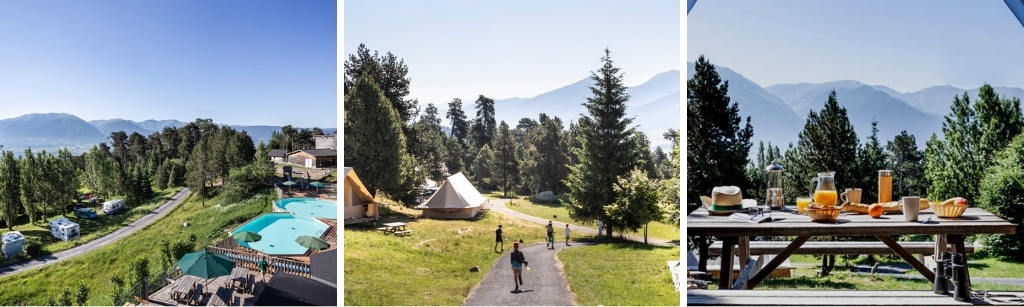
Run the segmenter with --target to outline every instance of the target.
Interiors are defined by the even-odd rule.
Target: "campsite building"
[[[376,221],[379,217],[378,205],[375,199],[359,179],[354,170],[350,167],[343,167],[344,185],[344,225],[366,222]]]
[[[445,181],[429,199],[415,208],[423,210],[423,216],[435,218],[458,219],[467,219],[475,217],[481,210],[486,200],[461,172],[448,177]]]
[[[269,152],[269,156],[271,160],[271,162],[275,162],[280,163],[284,162],[286,158],[288,153],[287,150],[283,149],[271,149]]]
[[[302,149],[288,153],[285,159],[289,163],[300,165],[309,168],[337,168],[337,151],[329,149]]]

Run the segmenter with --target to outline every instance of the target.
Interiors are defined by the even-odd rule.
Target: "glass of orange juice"
[[[830,206],[834,207],[837,203],[838,197],[837,191],[833,190],[818,190],[814,192],[814,203],[824,206]]]
[[[811,201],[811,197],[798,197],[797,196],[796,201],[798,212],[798,214],[804,214]]]

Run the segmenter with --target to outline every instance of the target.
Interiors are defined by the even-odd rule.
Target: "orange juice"
[[[799,214],[803,214],[805,213],[808,206],[811,201],[811,197],[798,197],[797,196],[796,201],[798,212]]]
[[[835,206],[837,202],[838,198],[837,191],[831,190],[819,190],[814,192],[814,203],[825,206]]]

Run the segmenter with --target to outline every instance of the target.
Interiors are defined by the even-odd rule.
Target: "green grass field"
[[[596,222],[585,224],[569,218],[568,211],[559,203],[542,203],[534,202],[528,199],[515,199],[510,201],[507,205],[509,209],[534,216],[553,220],[555,223],[581,225],[596,229]],[[648,226],[648,237],[678,242],[680,237],[680,229],[675,225],[666,224],[661,222],[651,222]],[[626,233],[632,237],[642,239],[642,228],[641,231],[634,233]]]
[[[822,290],[931,290],[932,282],[921,279],[900,278],[883,275],[856,274],[849,272],[847,265],[852,264],[865,264],[872,265],[877,261],[881,265],[907,265],[902,260],[888,259],[881,257],[875,257],[876,261],[870,263],[865,256],[850,260],[837,258],[835,270],[829,276],[823,277],[816,276],[820,266],[821,260],[811,255],[793,255],[790,259],[792,265],[796,267],[789,278],[769,278],[759,284],[758,289]],[[969,262],[971,278],[1024,278],[1024,264],[1004,261],[990,258],[973,260]],[[988,283],[974,280],[971,287],[976,290],[998,290],[1019,291],[1024,290],[1024,286]],[[907,275],[921,275],[915,270],[908,270]],[[712,284],[709,288],[717,289],[717,284]]]
[[[509,218],[497,213],[490,213],[478,221],[418,219],[419,211],[395,206],[387,206],[392,214],[383,218],[382,222],[403,221],[413,233],[405,237],[383,235],[371,227],[347,227],[344,231],[344,305],[460,305],[502,255],[494,251],[494,229],[501,223],[506,239],[515,240],[523,239],[527,243],[544,241],[543,225]],[[679,257],[679,248],[645,247],[638,244],[629,244],[625,247],[609,244],[595,247],[582,247],[561,251],[559,255],[567,270],[609,272],[603,265],[615,265],[611,270],[615,275],[602,273],[598,277],[588,276],[583,272],[570,275],[569,284],[579,300],[582,292],[589,298],[595,293],[619,293],[623,288],[623,281],[628,282],[629,289],[643,285],[652,288],[660,288],[654,298],[642,301],[657,305],[679,305],[679,293],[673,290],[665,262]],[[609,300],[606,305],[626,304],[621,300]],[[469,272],[472,266],[480,266],[481,272]],[[505,253],[511,249],[511,242],[506,241]],[[665,287],[673,299],[664,297]],[[602,282],[593,283],[596,277]]]
[[[564,265],[564,270],[575,296],[578,305],[590,306],[594,305],[669,306],[680,306],[680,293],[674,290],[671,275],[667,269],[667,261],[679,259],[680,247],[659,247],[630,242],[623,242],[566,249],[559,251],[558,257]]]
[[[88,305],[111,305],[110,296],[113,291],[113,285],[109,280],[114,273],[126,270],[129,263],[133,260],[141,258],[148,258],[150,262],[150,272],[161,272],[161,257],[158,244],[163,240],[174,241],[194,234],[197,238],[195,250],[207,245],[216,238],[226,238],[229,229],[261,213],[270,211],[273,197],[269,191],[241,203],[231,204],[220,204],[217,199],[207,199],[205,208],[200,205],[200,198],[192,196],[160,220],[123,239],[94,251],[75,258],[0,279],[0,285],[4,285],[0,293],[0,305],[44,305],[46,294],[54,294],[66,287],[74,289],[80,283],[84,283],[90,290]],[[190,223],[188,227],[183,226],[185,222]],[[135,208],[132,212],[143,209]]]

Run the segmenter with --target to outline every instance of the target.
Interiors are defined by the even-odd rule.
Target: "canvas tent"
[[[343,189],[344,199],[344,224],[350,224],[374,221],[378,220],[379,214],[376,201],[365,186],[362,183],[354,171],[351,167],[343,167],[344,183]]]
[[[441,187],[426,201],[415,208],[423,210],[423,216],[427,217],[438,218],[466,219],[474,217],[482,208],[486,200],[461,172],[447,178]]]

